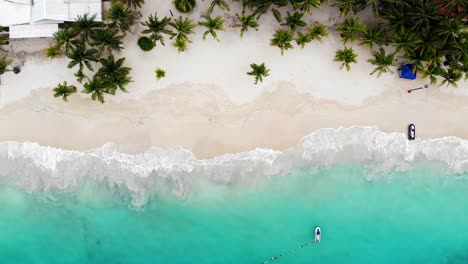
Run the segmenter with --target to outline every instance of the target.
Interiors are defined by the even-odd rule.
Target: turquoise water
[[[271,263],[409,263],[468,263],[468,175],[450,175],[440,168],[422,165],[412,170],[379,175],[363,166],[348,165],[298,170],[288,175],[245,185],[223,186],[202,182],[194,183],[190,193],[182,199],[172,196],[169,192],[154,192],[144,208],[132,208],[128,206],[129,197],[124,190],[110,189],[103,183],[87,182],[74,191],[36,195],[27,194],[4,182],[0,188],[0,263],[48,263],[261,263],[290,249],[295,251]],[[298,249],[299,246],[313,239],[313,228],[319,224],[323,231],[322,242]]]

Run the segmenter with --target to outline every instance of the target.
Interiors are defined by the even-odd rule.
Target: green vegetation
[[[196,5],[196,1],[194,0],[174,0],[174,4],[177,10],[182,13],[188,13],[192,11],[195,7]]]
[[[8,44],[9,42],[9,36],[6,34],[1,34],[3,31],[4,29],[0,24],[0,51],[6,51],[1,47]]]
[[[247,72],[247,74],[255,77],[255,84],[259,83],[258,82],[258,81],[262,82],[263,81],[263,77],[265,77],[269,76],[269,72],[270,70],[266,68],[265,63],[258,65],[254,63],[249,65],[253,71]]]
[[[150,39],[147,37],[143,36],[139,38],[138,43],[139,47],[144,51],[149,51],[153,49],[155,45],[155,42],[154,42]]]
[[[127,6],[132,7],[130,8],[136,9],[141,8],[141,7],[144,2],[144,0],[117,0],[119,1]]]
[[[360,19],[358,18],[348,18],[343,22],[338,24],[338,26],[336,30],[340,33],[341,39],[344,44],[349,41],[352,42],[356,41],[358,38],[358,34],[365,30],[365,26],[360,23]]]
[[[61,57],[61,52],[60,47],[59,47],[56,45],[51,45],[50,47],[46,48],[45,53],[45,57],[51,59],[57,58]]]
[[[126,31],[130,31],[130,27],[134,24],[138,16],[138,12],[132,9],[126,5],[118,1],[112,0],[110,9],[104,12],[104,18],[112,21],[111,26],[119,29],[124,32]]]
[[[0,59],[0,75],[3,75],[5,72],[12,71],[9,67],[12,61],[12,60],[9,59],[3,56],[1,56]]]
[[[295,40],[297,44],[301,46],[302,50],[303,49],[306,43],[310,43],[312,39],[311,38],[310,34],[305,34],[301,32],[298,32],[296,37]]]
[[[293,30],[277,29],[273,37],[270,41],[270,45],[279,47],[281,50],[281,55],[284,55],[284,51],[290,49],[294,48],[293,47],[291,43],[293,39]]]
[[[138,1],[114,0],[111,4],[111,8],[104,14],[105,18],[109,19],[110,23],[97,22],[94,16],[85,15],[77,17],[76,21],[60,29],[54,36],[55,44],[46,49],[46,56],[52,58],[59,56],[63,52],[69,60],[67,67],[71,69],[78,68],[74,74],[78,82],[83,83],[83,93],[91,94],[91,99],[104,103],[104,94],[114,95],[119,90],[123,92],[128,92],[126,87],[132,80],[130,77],[131,68],[123,66],[126,58],[115,58],[115,54],[121,51],[125,34],[130,28],[137,18],[137,12],[132,9],[141,5],[144,1]],[[66,102],[68,97],[77,91],[77,87],[69,85],[65,82],[60,84],[54,89],[54,97],[62,97]],[[151,45],[154,45],[152,40],[149,40]]]
[[[394,72],[389,68],[392,66],[396,66],[395,59],[395,53],[391,53],[387,55],[386,54],[385,50],[381,47],[378,52],[374,52],[371,54],[375,57],[372,59],[366,60],[369,62],[373,65],[377,66],[376,67],[373,72],[370,73],[371,75],[377,72],[378,72],[378,78],[383,73],[389,72],[392,73]]]
[[[250,15],[246,16],[242,15],[243,16],[239,16],[239,14],[236,14],[236,16],[240,23],[238,24],[233,25],[233,27],[239,27],[241,28],[240,35],[242,39],[244,33],[250,28],[254,29],[254,30],[258,31],[259,26],[256,19],[254,15]]]
[[[353,63],[357,63],[357,55],[354,51],[353,48],[348,48],[346,47],[342,50],[337,50],[335,56],[334,61],[341,62],[342,62],[340,69],[344,68],[345,66],[348,72],[350,69],[350,64]]]
[[[315,22],[311,28],[309,30],[309,34],[311,38],[311,40],[313,40],[315,39],[321,42],[322,42],[324,36],[325,37],[329,35],[329,33],[327,27],[323,24]]]
[[[166,71],[162,69],[158,68],[157,68],[155,72],[156,76],[156,79],[159,80],[165,77],[166,77]]]
[[[210,15],[213,12],[214,8],[214,7],[218,6],[221,10],[225,10],[230,11],[230,7],[229,4],[225,3],[227,2],[223,0],[213,0],[209,7],[208,12]]]
[[[302,27],[307,26],[307,23],[306,22],[302,20],[304,15],[304,13],[294,12],[291,16],[290,12],[287,12],[287,15],[285,19],[286,22],[283,24],[281,24],[287,26],[293,31],[294,31],[298,28]]]
[[[203,39],[206,39],[207,34],[211,34],[213,38],[217,40],[218,42],[220,41],[218,37],[217,36],[216,30],[223,31],[225,30],[224,25],[225,20],[220,16],[214,17],[216,18],[211,18],[211,16],[207,15],[201,16],[206,20],[198,22],[198,25],[206,27],[208,30],[203,33]]]
[[[67,85],[67,82],[65,81],[62,83],[58,84],[56,88],[53,89],[54,95],[54,97],[62,97],[62,99],[66,102],[68,102],[68,97],[73,94],[77,92],[77,88],[75,86],[71,85]]]
[[[147,21],[140,23],[144,26],[144,30],[140,33],[145,34],[150,34],[150,39],[156,44],[158,40],[163,46],[165,45],[164,41],[164,37],[163,34],[169,35],[171,38],[175,35],[174,34],[171,30],[166,27],[170,27],[171,19],[167,17],[165,17],[161,20],[157,17],[157,13],[155,13],[154,16],[150,15]]]
[[[367,46],[372,49],[374,45],[382,46],[384,43],[384,33],[381,27],[377,26],[375,26],[371,28],[366,28],[363,32],[362,30],[363,35],[360,39],[361,41],[361,45],[366,46]]]

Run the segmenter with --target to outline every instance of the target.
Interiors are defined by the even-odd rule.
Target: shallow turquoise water
[[[27,194],[4,183],[0,188],[0,263],[225,263],[261,263],[290,249],[296,250],[272,263],[427,263],[468,263],[468,175],[447,175],[443,169],[429,166],[419,167],[410,171],[379,175],[361,166],[350,165],[298,170],[289,175],[248,185],[222,186],[198,182],[184,200],[162,193],[154,193],[143,209],[129,208],[125,191],[108,189],[105,184],[86,183],[76,191],[36,195]],[[313,228],[319,224],[323,231],[322,242],[298,249],[299,246],[313,239]]]

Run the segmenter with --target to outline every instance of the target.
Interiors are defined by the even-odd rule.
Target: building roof
[[[29,23],[31,20],[31,5],[25,4],[21,4],[4,0],[0,0],[0,25],[7,27],[11,25]]]
[[[58,30],[58,24],[27,24],[25,25],[16,25],[10,26],[10,32],[9,30],[10,38],[12,39],[25,38],[48,37],[53,37],[53,36]]]
[[[31,21],[38,22],[43,20],[68,21],[74,21],[78,15],[83,15],[87,13],[91,15],[96,14],[96,20],[101,21],[102,19],[102,4],[101,0],[35,0],[32,9],[32,16]]]

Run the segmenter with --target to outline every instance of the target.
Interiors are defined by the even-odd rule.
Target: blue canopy
[[[416,74],[415,70],[413,73],[413,65],[411,64],[406,64],[402,66],[400,73],[400,78],[402,78],[412,80],[416,79]]]

